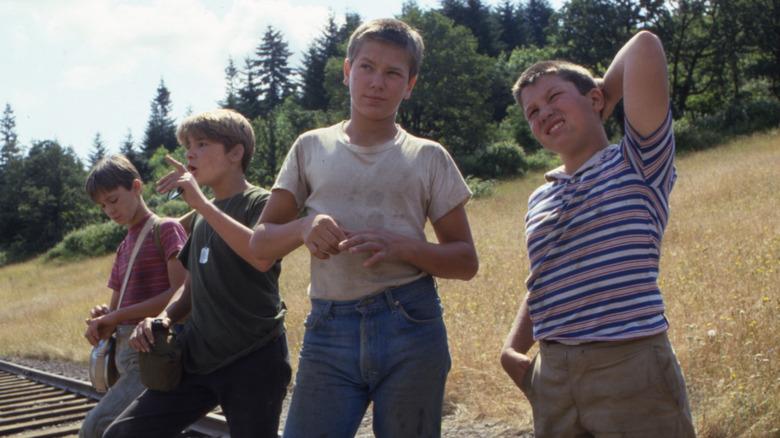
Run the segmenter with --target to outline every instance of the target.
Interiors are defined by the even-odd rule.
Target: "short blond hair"
[[[347,51],[347,61],[351,67],[363,43],[368,40],[384,42],[398,46],[406,50],[409,57],[409,78],[411,79],[417,76],[422,60],[424,49],[424,45],[422,37],[418,31],[402,21],[395,19],[377,19],[365,23],[358,27],[353,33],[350,38]]]
[[[244,174],[248,168],[255,150],[255,135],[251,123],[242,115],[233,109],[216,109],[198,113],[185,118],[179,126],[176,133],[177,139],[182,146],[186,146],[189,136],[201,137],[223,144],[226,152],[231,150],[240,143],[244,148],[244,153],[242,159],[242,167]]]

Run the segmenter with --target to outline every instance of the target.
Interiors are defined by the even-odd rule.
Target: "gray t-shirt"
[[[358,231],[370,228],[384,230],[421,240],[426,240],[424,229],[427,219],[433,223],[469,199],[471,194],[456,165],[447,151],[437,142],[412,136],[399,127],[395,138],[384,144],[368,147],[351,144],[343,132],[344,121],[330,127],[309,131],[296,140],[283,164],[273,189],[285,189],[294,195],[299,208],[306,208],[309,215],[328,214],[349,231]],[[326,260],[311,257],[311,282],[309,288],[309,297],[341,301],[358,299],[383,290],[408,283],[426,274],[408,263],[381,263],[365,268],[362,263],[370,257],[369,253],[351,254],[343,252]]]

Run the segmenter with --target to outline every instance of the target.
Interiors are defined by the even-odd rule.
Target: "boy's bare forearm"
[[[640,31],[623,46],[613,60],[603,78],[602,89],[608,107],[613,107],[622,97],[626,117],[639,134],[645,136],[650,134],[662,124],[666,117],[669,105],[668,74],[666,56],[660,39],[650,32]]]
[[[191,286],[188,277],[184,284],[173,294],[164,310],[157,315],[159,317],[166,317],[170,319],[172,324],[180,321],[190,313],[192,307],[191,298]]]
[[[285,256],[303,244],[300,229],[302,218],[285,224],[260,223],[256,226],[254,231],[250,240],[250,250],[254,257],[279,259]]]
[[[520,353],[525,354],[530,350],[534,343],[533,334],[533,324],[530,317],[530,313],[526,297],[522,302],[515,319],[512,327],[504,345],[503,350],[507,350]]]
[[[418,241],[413,249],[407,262],[436,277],[443,278],[465,280],[470,280],[477,274],[479,265],[476,251],[473,245],[468,242],[451,242],[440,244]]]

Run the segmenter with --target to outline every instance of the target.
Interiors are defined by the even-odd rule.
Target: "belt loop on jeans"
[[[392,293],[392,291],[385,291],[384,294],[389,308],[393,313],[397,310],[397,306],[399,305],[398,301],[396,301]]]
[[[323,310],[323,315],[324,315],[329,319],[334,319],[334,315],[331,313],[331,309],[333,305],[334,301],[330,300],[328,300]]]

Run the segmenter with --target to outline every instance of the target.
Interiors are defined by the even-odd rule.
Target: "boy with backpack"
[[[198,213],[193,220],[192,231],[179,256],[189,274],[166,308],[155,318],[147,318],[139,324],[131,339],[131,346],[142,352],[149,352],[154,341],[152,325],[154,319],[160,319],[166,328],[187,318],[177,339],[182,348],[183,370],[179,386],[169,392],[147,390],[130,405],[106,432],[106,437],[173,437],[219,405],[226,417],[231,437],[277,437],[282,404],[292,374],[284,326],[285,306],[279,294],[278,279],[281,267],[280,261],[255,259],[249,252],[249,240],[252,230],[268,200],[269,192],[250,184],[244,177],[255,149],[254,131],[248,120],[233,110],[219,109],[191,115],[182,121],[177,131],[177,138],[186,150],[187,166],[167,157],[174,170],[158,181],[158,191],[164,193],[176,189],[181,190],[181,197]],[[213,202],[206,198],[199,186],[209,186],[214,194]]]
[[[186,274],[177,256],[186,239],[186,233],[177,220],[168,218],[159,220],[149,209],[143,200],[141,178],[137,170],[125,156],[119,155],[100,160],[89,174],[85,186],[88,196],[101,207],[106,215],[118,224],[128,228],[128,235],[118,247],[108,286],[113,291],[110,305],[99,305],[92,309],[86,322],[88,326],[85,336],[93,346],[98,346],[100,340],[107,340],[116,331],[116,362],[119,378],[100,401],[87,415],[79,432],[80,437],[101,437],[108,426],[144,389],[139,376],[138,353],[129,346],[129,338],[137,323],[145,317],[159,313],[182,283]],[[140,245],[133,263],[132,254],[136,245]]]

